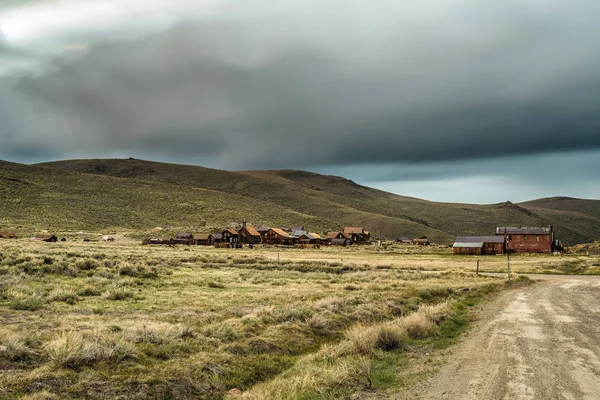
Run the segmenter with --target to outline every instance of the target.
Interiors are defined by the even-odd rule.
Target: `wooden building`
[[[505,254],[505,242],[504,237],[498,236],[457,236],[453,246],[454,254],[466,254],[489,255]],[[472,250],[476,247],[471,246],[467,246],[464,244],[472,245],[477,244],[481,244],[479,252]]]
[[[507,251],[514,253],[552,253],[554,244],[554,235],[552,226],[547,227],[496,227],[496,236],[501,236],[505,238]]]
[[[215,242],[213,235],[209,233],[199,233],[193,235],[194,244],[197,245],[212,246]]]
[[[225,242],[235,244],[239,242],[240,236],[238,232],[230,228],[222,232],[222,242]]]
[[[328,232],[326,236],[325,241],[328,244],[330,244],[333,239],[350,239],[350,237],[342,232],[338,232],[340,231],[336,232]]]
[[[334,238],[329,241],[329,243],[330,245],[335,246],[342,246],[347,247],[352,245],[353,244],[352,239],[348,238]]]
[[[251,244],[261,244],[261,235],[255,227],[251,226],[244,226],[238,231],[240,243]]]
[[[413,238],[410,243],[414,245],[427,246],[431,244],[430,240],[426,237],[423,237],[419,238]]]
[[[290,235],[282,229],[278,228],[270,228],[262,237],[262,243],[270,245],[292,245],[296,243],[297,238]]]
[[[453,250],[455,255],[482,255],[484,242],[455,242],[453,245]]]
[[[298,237],[298,243],[303,244],[318,244],[320,245],[322,240],[321,236],[316,233],[305,233]]]
[[[362,227],[344,227],[343,232],[346,236],[350,237],[354,244],[370,244],[370,233]]]
[[[399,237],[396,241],[397,243],[406,244],[411,244],[411,239],[408,237]]]

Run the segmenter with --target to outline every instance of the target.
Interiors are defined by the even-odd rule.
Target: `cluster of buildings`
[[[454,254],[465,255],[494,255],[510,253],[532,253],[536,254],[551,253],[557,251],[562,251],[562,244],[555,238],[552,226],[547,227],[497,227],[495,235],[487,236],[457,236],[453,246]]]
[[[160,244],[175,245],[179,244],[190,245],[200,245],[220,247],[240,247],[244,245],[256,245],[260,244],[285,246],[314,247],[322,245],[330,245],[347,246],[361,244],[370,244],[370,233],[362,227],[346,227],[341,231],[329,232],[325,235],[307,231],[304,226],[295,226],[290,229],[280,228],[272,228],[264,226],[258,227],[249,226],[244,223],[241,228],[237,230],[229,228],[219,233],[190,233],[186,232],[178,233],[173,237],[165,239],[152,238],[144,240],[143,245]]]

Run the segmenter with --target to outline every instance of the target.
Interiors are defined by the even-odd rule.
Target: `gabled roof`
[[[244,228],[246,230],[249,235],[254,236],[260,236],[260,233],[252,226],[247,226],[240,229],[240,233]]]
[[[261,232],[265,232],[270,230],[272,228],[265,226],[261,226],[257,228],[257,231]]]
[[[341,232],[328,232],[326,236],[326,239],[335,239],[340,233],[344,234]]]
[[[484,243],[482,242],[456,242],[453,244],[453,248],[482,248]]]
[[[231,234],[232,235],[238,235],[238,232],[231,228],[229,228],[222,232],[223,234],[227,232]]]
[[[479,243],[477,242],[490,243],[502,243],[506,242],[504,236],[457,236],[455,241],[458,242],[464,243],[469,242],[474,243],[472,242]]]
[[[400,237],[396,240],[402,242],[408,241],[409,242],[412,240],[408,237]]]
[[[321,238],[318,234],[314,233],[305,233],[301,235],[300,234],[300,238],[306,238],[310,240],[321,239]]]
[[[544,235],[551,234],[553,228],[549,227],[496,227],[496,234],[512,234],[519,235],[517,234],[532,235]]]
[[[343,232],[343,233],[350,234],[364,234],[364,228],[362,227],[344,227]]]
[[[287,238],[291,238],[289,234],[280,228],[271,228],[272,231],[278,235]]]
[[[219,233],[220,234],[211,234],[212,237],[216,240],[221,240],[223,237],[223,235]]]
[[[292,230],[291,235],[299,237],[308,233],[307,231],[303,230]]]
[[[319,234],[315,233],[309,233],[309,235],[310,235],[315,239],[322,239],[322,238]]]
[[[201,233],[197,234],[194,234],[193,237],[194,240],[207,240],[209,239],[211,235],[208,233]]]
[[[190,233],[182,232],[181,233],[177,233],[175,237],[178,238],[190,238],[194,236]]]

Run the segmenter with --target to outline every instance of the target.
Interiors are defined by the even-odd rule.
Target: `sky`
[[[2,0],[0,7],[0,159],[26,163],[78,158],[135,158],[227,169],[300,169],[346,177],[358,183],[401,194],[436,201],[478,203],[515,202],[544,197],[563,196],[600,199],[600,23],[600,2],[589,0],[504,0],[497,2],[474,0],[252,0]]]

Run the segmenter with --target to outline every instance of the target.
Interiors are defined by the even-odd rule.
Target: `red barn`
[[[507,251],[514,253],[550,253],[553,251],[554,235],[552,226],[548,227],[496,227],[496,236],[504,236],[505,238]]]

